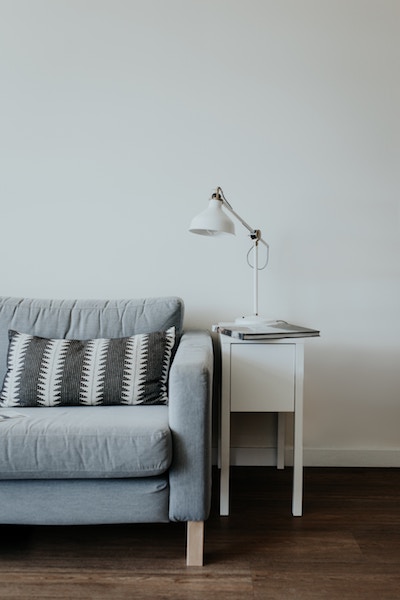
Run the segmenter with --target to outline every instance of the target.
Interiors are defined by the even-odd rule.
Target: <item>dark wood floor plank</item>
[[[354,575],[350,572],[345,572],[340,575],[336,573],[326,573],[320,574],[289,571],[278,575],[274,572],[268,572],[260,576],[256,576],[254,581],[255,593],[254,597],[258,600],[376,600],[399,600],[400,578],[396,576],[372,576],[368,574]]]

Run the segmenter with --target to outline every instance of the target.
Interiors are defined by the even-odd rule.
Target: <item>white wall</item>
[[[211,240],[187,233],[190,218],[205,207],[212,189],[220,185],[236,210],[251,224],[262,229],[271,246],[270,266],[260,277],[260,307],[264,314],[322,329],[322,338],[306,345],[305,456],[307,464],[369,464],[400,465],[400,269],[399,132],[400,2],[391,0],[0,0],[0,191],[2,230],[0,238],[2,294],[45,297],[129,297],[176,294],[186,299],[186,326],[206,326],[251,311],[251,272],[244,259],[250,242],[239,225],[236,238]],[[250,421],[247,428],[236,427],[237,442],[261,444],[261,434]]]

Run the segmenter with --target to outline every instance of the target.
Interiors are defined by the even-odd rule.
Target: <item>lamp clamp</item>
[[[255,244],[258,244],[258,242],[261,238],[261,230],[257,229],[250,232],[250,238],[255,241]]]

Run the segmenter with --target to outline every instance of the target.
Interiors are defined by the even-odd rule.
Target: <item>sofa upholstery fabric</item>
[[[126,479],[103,479],[33,480],[28,482],[23,480],[5,480],[0,483],[0,522],[6,524],[41,525],[84,525],[118,523],[168,522],[169,489],[168,476]]]
[[[22,415],[0,423],[0,479],[67,479],[149,477],[164,473],[172,462],[172,442],[168,419],[168,409],[164,406],[121,406],[117,408],[100,406],[102,407],[85,407],[17,408],[11,412]]]

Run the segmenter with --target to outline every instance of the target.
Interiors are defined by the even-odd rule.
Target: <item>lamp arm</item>
[[[253,228],[237,214],[225,197],[222,189],[219,186],[216,191],[213,195],[213,197],[221,201],[223,205],[250,233],[250,237],[254,240],[263,244],[269,249],[269,244],[263,239],[261,235],[261,231]]]

